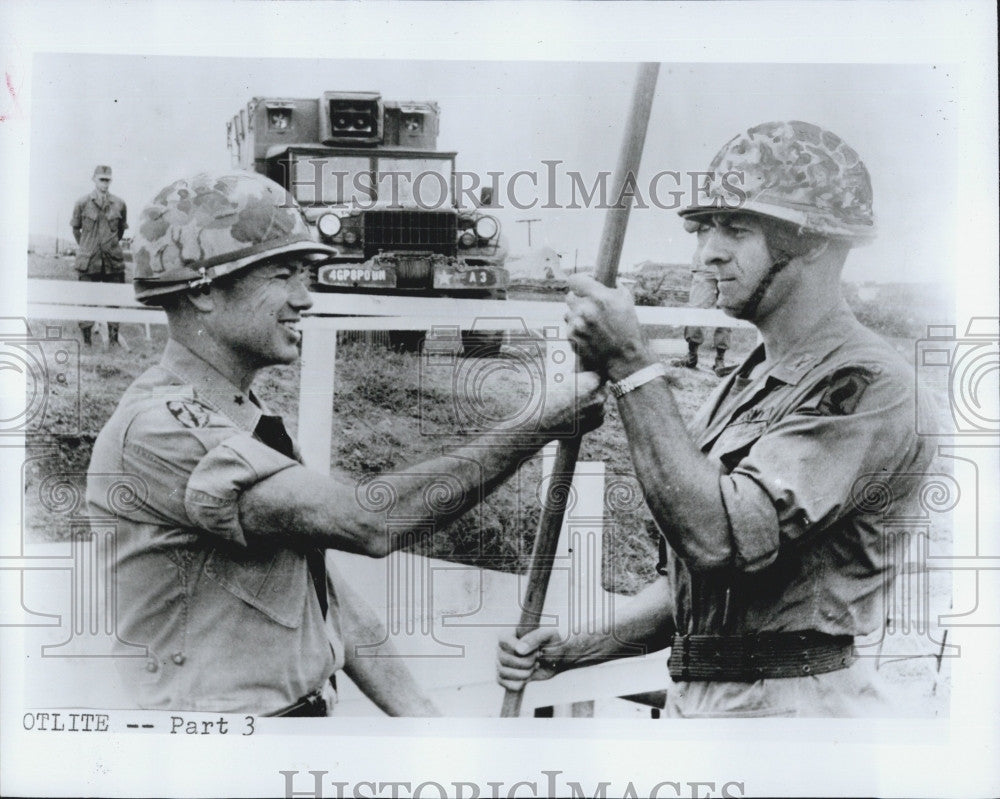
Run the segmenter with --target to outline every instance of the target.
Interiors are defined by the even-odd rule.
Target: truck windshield
[[[452,207],[452,160],[448,158],[405,158],[377,156],[373,187],[372,170],[372,158],[367,156],[302,156],[292,158],[292,179],[289,188],[296,201],[303,205],[353,205],[370,208],[374,202],[380,205],[410,207],[418,206],[424,209],[444,209]]]
[[[392,206],[415,206],[439,209],[448,208],[452,206],[451,160],[443,158],[400,158],[378,157],[377,189],[379,201]]]
[[[327,205],[371,202],[370,157],[294,157],[292,165],[292,180],[290,188],[293,197],[302,205],[322,204]]]

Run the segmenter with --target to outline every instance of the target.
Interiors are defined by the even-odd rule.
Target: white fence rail
[[[315,318],[362,317],[386,317],[394,320],[392,329],[423,329],[438,325],[470,324],[481,318],[485,328],[488,321],[493,329],[518,327],[522,322],[530,328],[561,321],[564,310],[563,302],[515,300],[488,300],[325,293],[312,294],[314,306],[304,315]],[[27,284],[28,309],[31,317],[68,320],[83,319],[147,323],[164,323],[166,318],[161,310],[136,302],[131,285],[52,280],[28,279]],[[730,318],[720,310],[679,307],[651,307],[639,306],[637,310],[641,324],[751,327],[748,323]],[[389,329],[371,319],[367,328],[359,318],[355,328],[341,322],[337,329]]]

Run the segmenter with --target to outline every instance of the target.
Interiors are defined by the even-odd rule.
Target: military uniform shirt
[[[915,432],[915,395],[913,370],[888,345],[844,310],[830,313],[764,373],[749,379],[750,370],[765,359],[762,345],[713,395],[690,425],[698,447],[719,464],[719,491],[729,522],[732,558],[727,568],[695,570],[661,541],[660,573],[670,575],[675,594],[675,619],[678,633],[737,635],[762,631],[814,630],[833,635],[862,635],[872,632],[882,620],[881,591],[893,577],[878,508],[868,508],[864,501],[867,487],[878,484],[893,498],[895,511],[907,500],[930,459],[929,450]]]
[[[93,274],[124,272],[124,257],[119,240],[127,227],[125,202],[110,193],[104,199],[97,189],[75,202],[70,225],[75,230],[80,228],[80,237],[75,264],[78,273]]]
[[[329,584],[329,610],[325,623],[307,566],[305,551],[247,536],[239,523],[238,502],[242,491],[274,474],[299,464],[253,436],[263,410],[205,361],[171,339],[161,362],[132,383],[95,443],[88,478],[88,501],[92,516],[117,516],[115,567],[119,639],[148,648],[148,656],[116,659],[140,707],[150,708],[263,713],[275,712],[325,684],[343,658],[335,597]],[[139,502],[116,503],[101,488],[104,474],[127,474],[139,487]]]

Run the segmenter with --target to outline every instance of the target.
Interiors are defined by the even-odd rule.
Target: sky
[[[512,254],[528,250],[527,225],[517,221],[532,218],[531,244],[555,248],[567,267],[594,263],[605,213],[599,209],[547,209],[546,160],[557,160],[557,204],[570,202],[568,171],[578,171],[589,187],[600,171],[614,171],[637,66],[629,63],[338,60],[38,53],[33,64],[29,186],[29,233],[68,236],[73,200],[90,190],[93,165],[106,162],[115,169],[112,190],[127,202],[133,221],[154,193],[174,179],[204,169],[228,169],[231,164],[226,145],[226,121],[253,96],[318,97],[326,90],[379,91],[386,100],[434,100],[441,106],[439,149],[457,151],[457,169],[476,173],[534,171],[542,174],[537,192],[523,177],[517,183],[517,199],[540,207],[497,210]],[[771,119],[803,119],[833,130],[858,151],[872,175],[879,239],[851,255],[844,276],[857,281],[949,281],[955,232],[958,150],[957,83],[947,65],[677,63],[662,65],[638,183],[650,208],[633,210],[622,256],[622,271],[645,259],[688,263],[694,243],[673,211],[655,208],[648,193],[650,176],[665,169],[683,173],[705,169],[720,146],[743,129]],[[670,178],[660,185],[660,199],[669,202]]]

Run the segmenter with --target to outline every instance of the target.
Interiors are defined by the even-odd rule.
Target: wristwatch
[[[666,369],[660,362],[656,362],[640,369],[619,381],[608,383],[608,388],[616,398],[621,398],[626,394],[659,377],[665,377]]]

